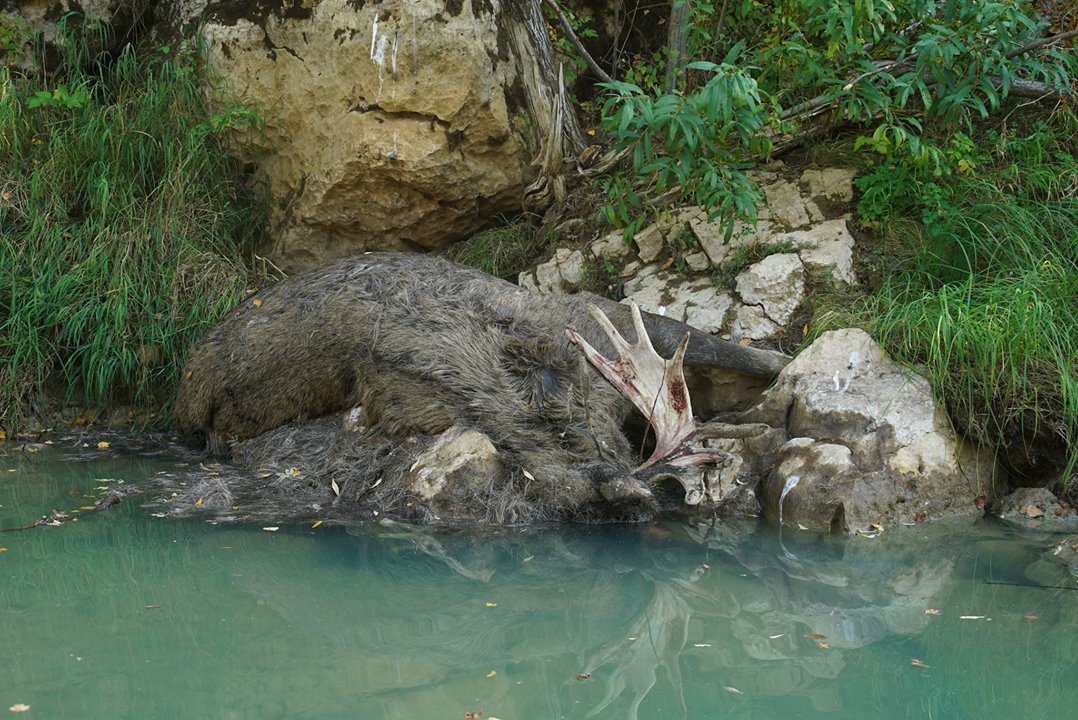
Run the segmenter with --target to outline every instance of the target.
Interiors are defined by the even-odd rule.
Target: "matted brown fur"
[[[218,452],[237,442],[246,462],[273,466],[304,452],[310,466],[324,467],[325,477],[357,480],[354,496],[358,508],[367,490],[388,475],[399,481],[417,452],[392,451],[407,440],[419,448],[455,424],[484,432],[506,460],[506,477],[492,480],[491,492],[477,504],[488,509],[483,519],[506,520],[492,505],[513,506],[516,493],[534,513],[509,513],[510,518],[589,515],[603,502],[596,487],[602,480],[627,473],[638,461],[621,428],[632,407],[571,346],[564,331],[570,325],[605,355],[611,352],[608,340],[587,311],[588,303],[599,306],[628,340],[635,340],[628,307],[590,295],[541,295],[434,256],[374,253],[342,259],[283,281],[244,300],[199,342],[188,359],[173,414],[179,431],[203,435]],[[645,314],[645,323],[656,350],[669,357],[685,332],[692,334],[685,363],[721,367],[760,377],[772,377],[784,364],[782,357],[723,341],[667,318]],[[302,448],[286,444],[296,431],[288,426],[343,412],[360,405],[366,432],[321,442],[308,437]],[[408,498],[384,499],[377,505],[403,515]],[[314,457],[318,452],[349,456],[349,467],[344,468],[331,457]],[[375,457],[398,456],[383,468]],[[395,491],[388,482],[381,495]]]

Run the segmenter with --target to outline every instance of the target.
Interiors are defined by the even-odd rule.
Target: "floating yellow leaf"
[[[323,520],[316,520],[311,526],[312,530],[319,527],[323,524]]]
[[[96,510],[98,506],[92,505],[88,505],[86,506],[82,506],[78,508],[78,511],[89,511]]]
[[[484,606],[489,608],[496,607],[498,603],[492,602],[484,602]]]
[[[202,505],[204,501],[204,498],[199,497],[194,504],[197,507]]]
[[[257,307],[255,308],[260,307],[263,303],[264,302],[260,299],[256,299],[258,298],[252,300],[252,306]]]
[[[817,644],[819,648],[824,649],[828,649],[830,648],[830,644],[826,642],[818,642]]]
[[[0,546],[0,553],[3,553],[8,551],[9,550],[5,547],[4,546]]]
[[[107,441],[101,441],[97,443],[97,448],[100,449],[106,449],[110,447],[110,443]]]
[[[232,505],[230,509],[234,511],[239,509],[239,506],[237,505]]]
[[[496,676],[497,674],[496,670],[492,670],[485,676],[488,678],[492,678]]]
[[[2,429],[0,429],[0,442],[5,441],[7,438],[6,432]]]

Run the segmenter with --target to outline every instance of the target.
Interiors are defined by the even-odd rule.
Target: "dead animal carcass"
[[[685,467],[717,460],[716,454],[693,446],[695,428],[681,364],[717,367],[756,377],[772,377],[786,364],[783,356],[721,340],[676,321],[590,295],[538,295],[482,273],[429,255],[378,253],[352,257],[291,277],[246,299],[205,336],[190,353],[173,415],[178,430],[203,436],[211,448],[263,470],[268,481],[246,493],[274,499],[282,517],[327,512],[356,517],[378,513],[421,520],[454,519],[517,522],[545,519],[618,519],[646,517],[658,507],[651,484],[659,477],[681,478]],[[651,426],[655,449],[646,460],[624,431],[634,405]],[[681,503],[698,504],[704,490],[697,479],[685,482]]]

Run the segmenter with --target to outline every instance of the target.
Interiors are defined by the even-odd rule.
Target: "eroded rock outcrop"
[[[478,5],[419,0],[405,4],[360,4],[337,0],[324,0],[300,11],[263,14],[265,3],[245,3],[249,10],[236,12],[234,3],[210,2],[204,12],[203,32],[213,66],[235,90],[266,107],[266,131],[250,151],[277,202],[270,217],[275,229],[274,256],[287,268],[307,267],[347,253],[376,249],[433,248],[483,228],[496,213],[519,210],[528,158],[505,91],[511,83],[511,63],[499,61],[496,16]]]
[[[935,403],[928,381],[910,370],[896,365],[862,330],[850,329],[825,333],[790,364],[760,401],[740,419],[782,429],[788,439],[776,449],[774,467],[757,490],[766,514],[790,526],[854,532],[878,523],[917,522],[930,518],[981,515],[976,497],[993,493],[999,478],[991,461],[957,440],[942,408]]]
[[[525,189],[543,170],[533,163],[542,150],[553,165],[560,163],[560,147],[550,150],[547,137],[557,105],[544,82],[557,87],[557,72],[544,65],[543,48],[531,43],[537,9],[529,3],[413,1],[405,3],[368,3],[334,0],[287,4],[258,0],[240,3],[212,0],[179,4],[158,10],[162,34],[198,27],[206,43],[212,68],[227,90],[259,105],[266,122],[265,133],[247,135],[244,157],[267,183],[273,200],[270,221],[273,260],[286,269],[299,270],[351,253],[372,250],[432,249],[469,236],[493,223],[500,213],[519,212],[525,205]],[[572,128],[558,136],[571,146]],[[544,74],[541,82],[528,73]]]

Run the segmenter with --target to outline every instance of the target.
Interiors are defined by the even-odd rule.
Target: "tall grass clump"
[[[872,330],[899,358],[926,366],[957,424],[976,439],[996,447],[1007,464],[1033,475],[1062,473],[1064,485],[1070,487],[1078,461],[1078,157],[1078,117],[1064,113],[1021,130],[984,132],[975,142],[960,135],[952,142],[942,165],[921,167],[883,163],[859,181],[862,220],[879,224],[881,233],[905,231],[912,253],[902,269],[886,278],[867,308]],[[1061,463],[1046,462],[1044,447],[1054,447],[1062,455]]]
[[[239,298],[250,280],[244,256],[260,233],[261,215],[256,194],[242,184],[224,149],[224,132],[240,124],[257,124],[257,116],[238,106],[215,111],[209,107],[197,54],[160,50],[141,55],[130,45],[114,56],[92,54],[92,33],[109,30],[85,20],[78,29],[61,22],[58,44],[63,60],[56,69],[25,77],[0,67],[0,415],[11,424],[40,406],[47,389],[92,405],[121,401],[150,405],[170,396],[189,345]]]

